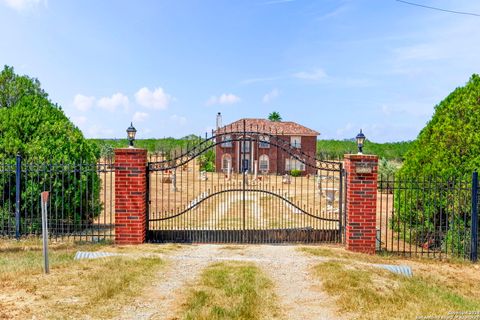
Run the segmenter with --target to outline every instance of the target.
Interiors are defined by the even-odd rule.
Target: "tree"
[[[422,130],[405,156],[405,161],[401,173],[430,175],[451,176],[470,175],[472,171],[480,167],[480,119],[480,76],[474,74],[464,87],[457,88],[435,107],[435,111],[433,117]]]
[[[396,185],[395,202],[397,214],[396,221],[391,221],[391,226],[406,238],[420,245],[430,244],[437,248],[447,247],[458,252],[466,252],[469,244],[470,192],[467,187],[459,188],[459,183],[465,183],[475,169],[480,168],[480,100],[480,76],[474,74],[464,87],[457,88],[435,107],[435,112],[431,119],[421,131],[411,147],[406,153],[404,163],[395,180],[407,181],[409,187]],[[402,225],[410,225],[409,229],[402,229]],[[421,189],[421,197],[416,196]]]
[[[282,121],[282,118],[279,112],[274,111],[270,113],[268,117],[268,120],[275,122],[279,122]]]
[[[96,164],[99,153],[96,147],[84,138],[82,133],[66,116],[61,108],[50,101],[37,80],[29,77],[16,75],[11,67],[5,66],[0,75],[0,160],[4,165],[13,163],[17,154],[22,155],[25,171],[21,187],[23,200],[21,210],[30,219],[38,213],[38,198],[41,191],[51,188],[52,196],[51,207],[60,206],[64,214],[61,219],[66,231],[73,225],[87,225],[100,211],[99,189],[100,181],[96,171]],[[4,171],[0,184],[0,191],[4,199],[0,213],[0,223],[11,220],[7,215],[12,215],[5,208],[14,208],[15,198],[15,190],[10,181],[15,181],[14,171]]]
[[[20,101],[23,97],[30,96],[35,96],[45,98],[49,96],[40,88],[40,83],[37,79],[31,78],[27,76],[20,76],[15,74],[13,67],[5,66],[0,75],[0,108],[7,108],[13,106]]]

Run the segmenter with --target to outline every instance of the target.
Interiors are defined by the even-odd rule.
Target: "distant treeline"
[[[367,141],[364,143],[363,154],[374,154],[379,156],[379,158],[384,158],[388,160],[403,161],[405,155],[414,141],[393,142],[385,143],[378,143]],[[317,154],[320,159],[336,159],[343,158],[343,155],[347,153],[357,153],[358,149],[355,141],[349,140],[317,140]]]
[[[151,153],[161,152],[170,153],[180,152],[180,149],[186,149],[189,145],[197,142],[200,138],[197,136],[192,135],[180,139],[172,138],[150,139],[139,139],[135,141],[135,146],[139,148],[145,148]],[[402,161],[405,154],[410,147],[412,142],[377,143],[366,141],[364,148],[364,154],[375,154],[382,158],[390,160]],[[356,142],[349,140],[319,140],[317,143],[317,156],[321,159],[341,159],[345,153],[357,153]],[[99,149],[102,157],[108,157],[113,155],[113,149],[118,148],[124,148],[128,146],[128,141],[125,139],[90,139]]]

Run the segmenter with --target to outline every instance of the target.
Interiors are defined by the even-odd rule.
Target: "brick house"
[[[318,132],[296,123],[287,121],[275,122],[264,119],[241,119],[225,126],[221,126],[221,115],[220,112],[217,116],[217,128],[216,132],[217,137],[216,154],[216,172],[225,172],[229,169],[233,172],[241,172],[245,170],[251,173],[255,172],[255,166],[260,174],[285,174],[295,169],[300,170],[305,174],[315,174],[317,169],[304,163],[315,165],[316,147]],[[246,137],[248,141],[234,141],[243,137],[243,131],[244,125],[247,132]],[[303,162],[293,158],[293,154],[298,156]],[[277,145],[283,145],[286,150]]]

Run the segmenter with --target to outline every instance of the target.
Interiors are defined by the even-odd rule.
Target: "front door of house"
[[[250,170],[250,163],[249,159],[243,159],[242,162],[242,167],[241,171],[244,172],[249,172]]]
[[[251,168],[250,168],[251,148],[251,141],[242,141],[241,143],[240,164],[240,172],[249,172]]]

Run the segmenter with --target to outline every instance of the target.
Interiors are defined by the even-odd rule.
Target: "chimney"
[[[218,129],[222,127],[222,116],[220,112],[217,113],[216,122],[216,128]]]

